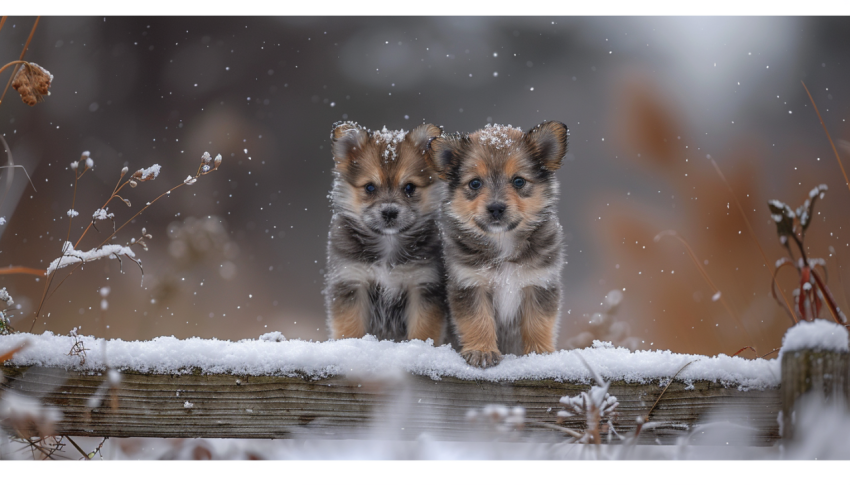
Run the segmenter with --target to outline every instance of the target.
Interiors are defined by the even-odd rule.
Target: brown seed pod
[[[49,90],[53,77],[50,73],[40,66],[34,63],[25,63],[18,71],[13,82],[12,86],[20,95],[23,102],[31,106],[43,101],[43,97],[49,95]]]

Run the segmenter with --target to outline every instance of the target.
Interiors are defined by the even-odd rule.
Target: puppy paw
[[[467,363],[473,366],[484,368],[495,366],[502,360],[502,354],[497,350],[491,351],[466,350],[461,352],[462,358],[463,356]]]
[[[533,353],[538,354],[547,354],[555,352],[555,347],[551,344],[532,344],[530,345],[526,345],[524,349],[524,354],[529,354]]]

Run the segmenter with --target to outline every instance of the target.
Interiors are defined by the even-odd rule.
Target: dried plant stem
[[[761,359],[767,356],[780,350],[780,348],[774,348],[774,349],[758,357],[758,359]]]
[[[47,276],[45,283],[45,288],[40,303],[33,320],[30,331],[34,328],[34,326],[47,298],[49,298],[48,293],[50,287],[55,277],[56,271]],[[75,207],[76,195],[78,183],[79,179],[89,170],[89,165],[84,165],[82,172],[79,172],[78,164],[74,169],[74,188],[71,209],[73,211]],[[69,222],[67,235],[65,241],[70,241],[71,228],[73,223],[73,217],[69,215]],[[66,253],[64,250],[59,261],[60,264]],[[84,161],[89,157],[83,156],[79,161]],[[75,250],[76,245],[72,246]]]
[[[10,266],[12,267],[0,268],[0,275],[17,274],[29,274],[37,276],[43,276],[46,272],[42,269],[32,268],[21,266]]]
[[[812,103],[817,115],[820,122],[828,138],[830,144],[833,150],[839,164],[842,173],[845,179],[845,183],[850,191],[850,181],[844,168],[837,150],[835,145],[827,128],[815,103],[811,94],[803,81],[801,82],[809,98]]]
[[[580,433],[568,428],[556,425],[550,423],[540,422],[532,422],[535,424],[547,428],[560,431],[568,434],[577,439],[579,439],[584,436]]]
[[[19,60],[15,61],[12,61],[0,67],[0,73],[8,68],[8,67],[20,65],[25,65],[29,64],[27,61]]]
[[[23,49],[20,56],[19,61],[23,61],[25,55],[35,32],[41,16],[35,18],[36,19]],[[1,106],[6,93],[12,82],[17,72],[17,66],[13,71],[0,98],[0,104]]]
[[[34,329],[34,326],[48,296],[48,292],[57,272],[55,271],[46,277],[43,294],[31,325],[30,332]],[[78,181],[82,173],[79,173],[77,167],[74,168],[74,188],[72,200],[71,210],[74,210],[77,189]],[[65,241],[69,241],[73,221],[73,217],[69,216],[69,221],[67,235]],[[65,256],[66,252],[63,250],[63,253],[60,257],[59,264]],[[83,173],[88,169],[86,168]]]
[[[4,137],[0,134],[0,143],[6,151],[7,164],[0,167],[0,169],[8,169],[21,168],[24,172],[34,191],[37,191],[25,167],[21,165],[15,165],[11,151]],[[9,174],[9,176],[6,181],[6,186],[2,198],[0,198],[0,208],[2,208],[12,184],[14,175],[14,169]]]
[[[75,442],[74,442],[72,438],[68,436],[66,436],[66,437],[70,443],[74,446],[74,448],[80,452],[86,460],[90,460],[88,456],[79,445]]]
[[[771,264],[757,238],[755,232],[750,223],[739,201],[730,184],[720,169],[713,157],[708,156],[715,170],[732,196],[738,210],[748,229],[748,232],[758,248],[765,262],[765,269],[773,276],[770,270]],[[797,324],[797,319],[793,312],[792,307],[779,283],[777,282],[778,287],[788,311]]]
[[[744,351],[748,349],[753,351],[756,355],[758,354],[756,350],[752,347],[751,346],[747,346],[743,348],[742,348],[733,354],[732,355],[731,357],[734,357],[740,354]]]
[[[657,242],[664,236],[672,236],[679,240],[685,247],[689,255],[696,266],[700,273],[712,289],[715,295],[720,293],[719,299],[727,312],[733,319],[744,331],[749,339],[752,340],[752,337],[746,327],[737,315],[728,304],[723,294],[713,282],[696,256],[693,250],[687,242],[673,230],[665,230],[655,236],[654,240]]]
[[[123,188],[125,186],[129,183],[130,179],[129,179],[122,184],[121,181],[122,175],[117,184],[110,197],[101,207],[101,209],[106,209],[107,206],[114,198],[119,197],[118,194]],[[91,221],[84,230],[83,232],[74,245],[75,250],[79,244],[88,231],[93,225],[93,221]]]
[[[117,232],[118,232],[140,215],[157,201],[163,197],[171,194],[171,192],[187,184],[185,181],[158,196],[148,203],[134,215],[119,227],[98,246],[99,247],[105,244],[114,237]],[[214,168],[203,174],[208,174],[218,170],[218,168]],[[199,169],[196,178],[201,175],[200,168]]]
[[[84,260],[77,263],[53,289],[50,294],[43,298],[44,302],[50,299],[64,282],[69,277],[80,267],[84,264]],[[55,274],[56,272],[52,273]]]
[[[24,437],[18,430],[18,437],[23,436],[23,439],[23,440],[27,442],[33,454],[33,459],[35,459],[35,455],[34,451],[38,451],[44,455],[42,459],[56,459],[52,456],[61,448],[59,446],[53,447],[49,449],[39,444],[41,442],[46,438],[40,438],[35,441],[28,437]]]
[[[145,206],[114,231],[96,247],[101,247],[114,238],[116,234],[130,223],[156,202],[163,197],[171,194],[171,192],[185,185],[191,180],[197,180],[200,176],[209,174],[218,170],[218,166],[203,172],[201,171],[205,164],[199,166],[195,178],[190,178],[161,194],[151,201],[145,204]],[[40,304],[35,314],[30,330],[31,332],[45,303],[74,272],[86,262],[80,260],[49,294],[48,293],[50,286],[58,271],[51,273],[47,280]],[[130,179],[121,184],[122,175],[117,184],[116,187],[107,203],[115,197],[121,197],[117,195],[124,186],[129,183]],[[75,168],[75,181],[74,200],[75,200],[77,180],[87,169],[78,175]],[[69,219],[69,230],[68,237],[70,237],[70,226],[71,222]],[[135,262],[141,267],[139,262],[128,257]],[[82,235],[77,242],[78,245],[82,237]],[[102,208],[106,207],[105,203]]]
[[[1,355],[0,356],[0,364],[1,364],[10,359],[18,352],[25,348],[29,345],[27,341],[24,342],[17,347]]]
[[[680,368],[670,380],[664,388],[659,396],[649,411],[645,416],[644,421],[648,422],[651,414],[658,404],[668,388],[679,374],[688,366],[695,361],[689,361]]]
[[[842,324],[846,323],[846,318],[837,306],[835,299],[825,282],[820,277],[813,267],[811,273],[817,285],[820,289],[829,310],[835,322]]]
[[[850,305],[848,305],[847,293],[847,289],[843,282],[841,274],[841,267],[840,258],[837,252],[833,246],[829,246],[829,251],[835,255],[837,264],[837,271],[839,283],[842,289],[842,295],[844,299],[844,303],[846,308],[850,308]]]
[[[1,31],[7,19],[7,16],[2,16],[2,18],[0,18],[0,29]]]
[[[75,169],[74,186],[71,209],[73,211],[75,206],[75,202],[78,182],[79,178],[78,170],[76,167]],[[69,216],[68,232],[65,241],[70,241],[70,234],[73,221],[73,217]]]

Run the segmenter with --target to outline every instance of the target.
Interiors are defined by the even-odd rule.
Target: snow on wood
[[[0,354],[28,341],[30,345],[5,364],[13,366],[39,366],[88,371],[103,371],[108,366],[115,369],[158,374],[185,374],[189,373],[267,376],[309,376],[317,379],[335,376],[362,376],[372,378],[394,378],[406,374],[426,376],[434,380],[450,377],[466,380],[499,382],[538,379],[589,383],[593,379],[581,358],[605,380],[645,383],[672,378],[686,363],[691,362],[676,378],[682,382],[707,381],[743,390],[773,388],[780,384],[779,360],[750,360],[721,354],[715,357],[674,353],[669,351],[633,351],[596,340],[591,348],[561,351],[546,355],[508,356],[497,367],[482,369],[469,366],[459,354],[447,346],[437,347],[422,341],[403,342],[379,341],[372,337],[322,342],[287,340],[277,333],[255,340],[230,341],[213,339],[161,337],[148,341],[105,340],[86,336],[78,337],[87,352],[85,360],[69,353],[75,342],[74,338],[46,332],[40,335],[22,334],[0,336]]]
[[[782,424],[782,433],[784,438],[791,439],[800,433],[801,429],[794,417],[800,410],[801,403],[811,402],[818,399],[839,404],[845,411],[850,410],[850,352],[848,352],[848,332],[845,326],[823,320],[816,320],[812,322],[802,321],[789,329],[784,336],[779,358],[781,362],[781,394],[782,412],[779,419]]]
[[[379,437],[414,441],[426,437],[445,440],[513,440],[562,441],[570,436],[552,428],[558,421],[559,399],[588,391],[591,385],[547,379],[492,382],[444,377],[437,381],[429,377],[403,374],[391,380],[357,376],[317,378],[309,376],[267,376],[179,374],[142,374],[125,370],[118,385],[111,387],[106,373],[42,367],[6,367],[2,367],[6,380],[0,390],[38,398],[45,405],[58,408],[64,417],[56,426],[56,433],[73,436],[111,437],[373,439]],[[640,384],[612,381],[607,391],[618,399],[617,416],[611,421],[622,436],[634,430],[638,418],[647,422],[638,442],[646,444],[673,444],[683,439],[687,443],[701,436],[698,425],[717,418],[736,429],[725,441],[732,445],[769,445],[779,438],[777,417],[780,407],[779,388],[743,391],[706,381]],[[470,411],[492,407],[524,408],[524,429],[506,436],[490,436],[478,421],[469,418]],[[580,431],[588,425],[585,415],[562,418],[561,426]],[[99,397],[100,389],[110,389]]]
[[[849,352],[847,327],[828,321],[819,319],[812,322],[802,321],[789,329],[783,338],[783,344],[780,352],[780,356],[786,352],[805,350],[820,350],[838,352]]]

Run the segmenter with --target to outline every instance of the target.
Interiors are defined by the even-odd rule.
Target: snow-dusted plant
[[[641,346],[640,339],[631,335],[631,327],[627,322],[617,319],[616,315],[623,300],[623,293],[618,289],[612,289],[606,295],[601,305],[603,310],[589,315],[589,329],[570,338],[567,342],[567,348],[587,348],[596,340],[610,342],[617,347],[624,347],[635,351]]]
[[[579,356],[582,361],[588,369],[596,384],[586,392],[582,392],[577,396],[563,396],[559,402],[566,408],[557,413],[559,424],[563,424],[566,419],[575,416],[581,416],[585,418],[585,427],[584,432],[577,436],[576,433],[572,433],[578,443],[588,443],[601,444],[602,433],[608,433],[610,442],[610,434],[616,434],[613,424],[618,416],[616,410],[619,405],[617,398],[607,393],[611,382],[605,382],[598,373]]]
[[[74,339],[74,343],[71,349],[68,354],[70,356],[75,356],[79,357],[80,361],[80,365],[84,365],[86,362],[87,356],[86,352],[91,349],[86,348],[84,342],[80,337],[77,332],[78,328],[74,327],[68,334]]]
[[[5,302],[5,307],[7,307],[0,311],[0,335],[6,335],[14,332],[10,322],[10,316],[6,314],[6,309],[14,304],[13,299],[4,286],[0,291],[0,301]]]
[[[816,201],[824,198],[827,188],[826,184],[821,184],[811,190],[803,204],[795,210],[779,200],[768,200],[768,206],[773,220],[776,224],[779,240],[790,256],[777,260],[771,288],[773,296],[796,324],[797,319],[780,300],[776,290],[776,277],[781,267],[792,266],[797,270],[799,277],[799,287],[794,290],[794,311],[800,320],[813,321],[818,318],[825,304],[836,323],[847,324],[847,319],[841,310],[826,283],[826,278],[818,273],[818,268],[825,272],[825,263],[823,259],[807,257],[804,240],[806,232],[813,219],[814,206]],[[800,257],[796,259],[789,241],[793,241]]]
[[[465,417],[468,422],[475,424],[483,425],[499,432],[505,432],[522,430],[525,425],[525,408],[518,406],[510,408],[504,405],[496,404],[489,404],[480,409],[471,409],[467,412]]]
[[[74,171],[74,197],[71,208],[67,212],[69,217],[68,240],[63,242],[61,255],[50,263],[44,272],[46,276],[43,296],[35,313],[31,327],[33,328],[48,297],[54,293],[48,291],[58,271],[63,268],[73,266],[66,278],[84,263],[104,258],[117,259],[120,263],[124,257],[137,264],[144,275],[143,267],[140,259],[136,257],[133,246],[140,246],[144,251],[148,249],[145,239],[152,239],[151,235],[143,227],[140,238],[132,238],[124,245],[107,243],[116,238],[116,234],[161,198],[170,195],[172,191],[184,186],[193,184],[202,176],[218,170],[222,162],[221,154],[213,160],[206,151],[203,155],[195,176],[191,176],[179,184],[148,202],[125,222],[116,228],[115,214],[108,211],[108,204],[117,198],[128,207],[132,206],[130,200],[121,193],[125,187],[136,188],[138,184],[154,180],[158,177],[162,169],[161,165],[154,164],[147,168],[137,170],[128,176],[130,170],[126,166],[121,169],[118,181],[110,196],[102,206],[93,212],[91,220],[74,244],[70,242],[71,225],[70,219],[80,214],[74,207],[78,182],[86,172],[94,169],[94,162],[89,151],[84,151],[79,160],[72,162],[69,167]],[[96,221],[113,220],[113,232],[101,242],[88,250],[78,249],[83,239],[92,227],[99,232]],[[31,268],[22,268],[28,272],[38,271]]]

